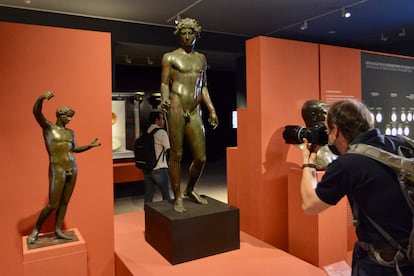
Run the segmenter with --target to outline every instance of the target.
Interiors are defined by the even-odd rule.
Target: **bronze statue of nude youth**
[[[201,29],[200,25],[194,19],[186,18],[177,23],[175,34],[180,41],[181,47],[171,52],[164,54],[162,61],[161,92],[161,107],[167,114],[167,123],[171,147],[169,166],[170,179],[175,198],[174,209],[178,212],[182,212],[186,211],[183,202],[180,188],[181,174],[181,169],[180,164],[183,152],[183,145],[184,137],[187,139],[193,156],[193,161],[190,166],[189,171],[189,178],[185,192],[186,196],[201,204],[207,204],[206,200],[198,195],[194,190],[194,186],[198,181],[202,173],[206,160],[204,128],[201,116],[200,102],[204,102],[209,112],[209,122],[212,127],[216,128],[218,124],[218,120],[216,112],[209,95],[206,76],[207,65],[206,56],[193,50]]]
[[[34,244],[38,238],[39,232],[44,222],[53,211],[56,210],[55,235],[57,239],[71,239],[71,237],[67,236],[62,232],[61,228],[68,204],[75,186],[78,169],[74,153],[82,152],[101,145],[96,139],[89,144],[84,146],[78,146],[75,141],[74,132],[66,127],[74,115],[75,111],[65,106],[57,108],[56,115],[57,119],[55,124],[47,120],[42,112],[42,106],[45,99],[49,100],[55,95],[51,92],[47,92],[39,97],[36,101],[33,108],[33,113],[37,121],[43,130],[43,134],[46,146],[49,156],[49,202],[41,211],[35,226],[33,230],[26,240],[30,244]]]

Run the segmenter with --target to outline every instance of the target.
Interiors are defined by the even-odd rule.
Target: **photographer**
[[[301,182],[302,208],[306,214],[317,214],[337,203],[342,197],[347,196],[354,215],[358,214],[358,222],[356,229],[358,240],[354,247],[352,266],[352,275],[414,275],[414,267],[410,265],[406,257],[397,259],[397,250],[389,244],[367,219],[365,213],[397,240],[406,244],[412,227],[411,222],[411,212],[404,198],[395,174],[390,168],[368,157],[357,154],[345,154],[350,144],[363,143],[396,153],[398,146],[403,145],[409,147],[400,137],[382,135],[379,130],[374,128],[374,117],[365,105],[355,100],[348,99],[336,102],[329,109],[325,124],[327,129],[329,147],[333,153],[340,155],[328,167],[320,182],[318,183],[315,169],[316,155],[319,146],[312,152],[308,149],[313,148],[304,138],[303,157],[303,170]]]

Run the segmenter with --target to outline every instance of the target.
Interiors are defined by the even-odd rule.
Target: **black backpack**
[[[155,153],[154,138],[154,134],[162,128],[156,128],[149,133],[145,133],[137,139],[136,139],[134,147],[134,151],[135,163],[136,167],[146,171],[151,171],[155,167],[159,160],[162,155],[163,150],[157,158]]]
[[[398,148],[398,154],[394,154],[372,146],[364,144],[354,144],[350,145],[347,153],[355,153],[364,155],[385,164],[394,170],[398,179],[402,192],[413,215],[412,221],[413,225],[409,239],[408,247],[403,247],[380,226],[375,222],[365,213],[366,216],[370,222],[377,230],[393,247],[406,256],[409,261],[414,265],[414,141],[407,137],[401,136],[410,144],[411,148],[404,147],[402,146]]]

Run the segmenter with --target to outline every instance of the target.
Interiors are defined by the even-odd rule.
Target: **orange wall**
[[[321,92],[321,99],[329,104],[339,99],[331,96],[336,94],[339,98],[346,97],[352,97],[360,100],[362,96],[361,91],[362,86],[361,71],[361,50],[324,45],[320,45],[320,60],[321,68],[320,72]],[[348,202],[347,203],[347,249],[352,250],[357,237],[356,238],[355,228],[352,223],[352,212]],[[336,93],[330,93],[327,91],[336,91]]]
[[[240,216],[241,230],[278,247],[287,250],[287,178],[289,163],[300,156],[300,150],[285,144],[281,134],[286,124],[304,124],[300,114],[300,109],[304,101],[311,98],[319,98],[319,74],[318,45],[309,43],[262,37],[258,37],[247,41],[246,47],[247,77],[247,108],[238,110],[238,147],[228,149],[228,161],[237,162],[227,165],[234,168],[228,170],[227,179],[229,194],[229,203],[240,208]]]
[[[361,50],[340,47],[325,45],[320,45],[320,72],[321,94],[321,99],[329,103],[337,100],[335,97],[327,98],[326,95],[338,95],[339,98],[344,97],[352,97],[357,99],[361,99],[361,89],[362,85],[361,80]],[[330,93],[327,91],[334,91],[337,93]]]
[[[44,103],[44,111],[47,118],[54,122],[55,118],[54,112],[58,106],[65,105],[72,107],[76,112],[72,122],[67,126],[75,131],[78,144],[83,146],[98,137],[103,146],[77,155],[79,171],[78,180],[65,217],[65,228],[78,228],[86,242],[88,254],[88,275],[114,275],[113,187],[111,139],[111,45],[110,34],[106,33],[8,23],[0,23],[0,33],[2,40],[0,47],[0,71],[1,81],[0,140],[2,147],[1,170],[2,198],[0,202],[2,249],[0,253],[0,275],[22,275],[22,250],[21,237],[30,233],[41,210],[47,202],[48,188],[48,156],[45,148],[41,130],[32,113],[33,104],[39,95],[51,89],[57,96]],[[42,231],[53,231],[52,223],[55,219],[51,216]]]
[[[282,137],[284,125],[305,125],[300,115],[302,104],[308,99],[322,99],[329,104],[339,99],[352,97],[361,100],[361,50],[265,37],[257,37],[246,41],[247,108],[238,109],[238,126],[237,137],[238,145],[227,149],[227,175],[228,203],[240,208],[240,229],[281,249],[287,250],[288,233],[287,200],[288,202],[287,183],[288,169],[302,163],[300,150],[293,146],[286,145]],[[355,230],[351,223],[352,216],[349,206],[347,206],[347,249],[351,250],[356,239]]]

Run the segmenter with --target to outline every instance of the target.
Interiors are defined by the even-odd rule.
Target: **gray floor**
[[[227,203],[227,194],[226,171],[226,163],[224,158],[216,161],[208,161],[206,165],[202,176],[197,184],[195,189],[199,194],[208,196],[223,202]],[[143,188],[143,184],[138,182],[139,183],[128,183],[116,184],[115,188],[114,205],[114,213],[118,214],[141,211],[144,209]],[[188,164],[183,163],[182,166],[183,171],[182,188],[184,190],[187,177],[187,172]],[[161,196],[158,190],[154,197],[154,201],[161,200]]]

